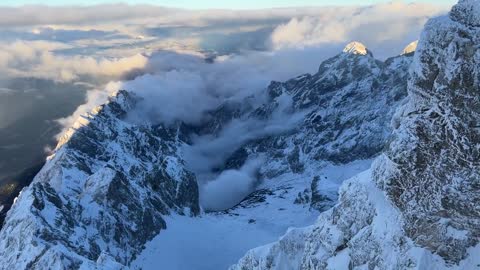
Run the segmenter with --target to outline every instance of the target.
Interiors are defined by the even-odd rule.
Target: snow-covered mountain
[[[181,143],[178,130],[156,126],[147,128],[130,125],[121,119],[137,101],[125,91],[120,91],[106,104],[97,108],[91,113],[81,118],[61,140],[55,153],[35,178],[32,184],[23,190],[8,214],[0,235],[0,255],[3,269],[67,269],[122,266],[129,263],[142,248],[144,243],[167,227],[162,217],[173,213],[192,216],[199,215],[198,188],[194,175],[185,169],[182,161],[176,153]]]
[[[277,242],[250,251],[231,269],[477,269],[480,264],[480,234],[479,159],[480,131],[477,124],[480,118],[479,82],[480,0],[465,0],[459,2],[447,16],[430,20],[423,33],[415,55],[408,86],[408,101],[398,111],[392,123],[395,129],[393,138],[384,154],[375,161],[372,169],[354,177],[342,185],[338,204],[322,214],[313,226],[291,230]]]
[[[114,269],[130,268],[157,269],[224,269],[238,261],[231,269],[431,269],[452,268],[467,269],[480,263],[472,254],[479,251],[479,128],[479,32],[480,0],[461,1],[448,16],[430,20],[414,54],[417,43],[409,44],[401,55],[379,62],[363,43],[349,43],[340,54],[322,63],[317,73],[303,75],[285,82],[273,82],[262,92],[241,100],[227,100],[197,126],[180,122],[171,125],[131,123],[129,116],[142,102],[134,92],[120,90],[105,104],[79,119],[60,141],[54,153],[29,187],[24,189],[9,212],[0,234],[0,266],[6,269]],[[249,184],[220,200],[209,193],[217,189],[225,178],[245,179]],[[274,242],[290,228],[311,225],[289,230],[280,240]]]

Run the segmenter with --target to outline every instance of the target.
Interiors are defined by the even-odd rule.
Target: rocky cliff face
[[[408,102],[399,109],[393,123],[394,137],[385,154],[377,159],[372,169],[349,180],[342,186],[338,204],[330,210],[321,214],[317,222],[310,227],[290,230],[280,241],[250,251],[231,269],[474,269],[480,264],[479,253],[479,180],[479,133],[478,124],[480,104],[479,96],[479,37],[480,0],[465,0],[455,6],[449,15],[431,20],[426,26],[415,55],[408,87]]]
[[[428,249],[453,263],[457,263],[466,257],[468,248],[478,244],[480,237],[480,84],[480,20],[480,1],[462,1],[452,9],[449,17],[440,18],[430,21],[426,26],[413,66],[412,78],[409,82],[409,103],[400,111],[394,139],[384,156],[381,163],[375,170],[378,185],[387,191],[388,196],[403,213],[405,232],[419,245]]]
[[[173,212],[183,215],[199,215],[198,190],[195,176],[184,168],[183,161],[176,151],[182,144],[178,130],[157,126],[146,128],[131,125],[122,120],[127,111],[136,105],[135,96],[121,90],[106,104],[80,119],[70,131],[62,138],[56,151],[28,188],[24,189],[7,216],[5,224],[0,234],[0,260],[3,269],[63,269],[121,267],[128,264],[142,248],[144,243],[166,228],[163,216]]]

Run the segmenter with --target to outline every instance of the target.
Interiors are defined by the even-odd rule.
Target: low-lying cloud
[[[430,17],[446,11],[448,7],[425,4],[409,4],[397,1],[386,4],[367,6],[301,8],[239,11],[227,10],[212,10],[196,11],[166,8],[155,6],[118,4],[114,5],[50,7],[46,6],[26,6],[15,8],[0,7],[0,54],[0,70],[4,77],[32,76],[61,81],[79,80],[83,76],[108,77],[112,79],[132,70],[144,68],[149,60],[147,55],[159,49],[177,51],[183,47],[190,51],[214,50],[223,54],[244,54],[250,51],[277,51],[286,49],[299,50],[306,47],[334,47],[339,51],[344,44],[356,39],[367,45],[380,59],[400,53],[405,45],[417,39],[425,21]],[[330,56],[330,51],[324,54]]]
[[[150,57],[148,66],[143,70],[146,74],[129,81],[119,82],[115,85],[118,90],[125,89],[134,92],[143,99],[138,109],[129,115],[129,120],[138,124],[145,123],[163,123],[170,124],[180,121],[190,124],[198,124],[205,118],[205,113],[214,109],[227,100],[232,101],[242,100],[246,97],[262,93],[272,80],[282,81],[309,72],[315,72],[319,61],[324,59],[326,49],[306,49],[301,51],[293,50],[286,50],[271,52],[253,52],[243,55],[234,55],[219,57],[212,63],[208,61],[202,56],[191,54],[180,54],[169,52],[160,52]],[[304,56],[308,54],[308,59]]]
[[[293,112],[291,96],[283,95],[278,98],[278,105],[268,118],[246,117],[235,118],[224,125],[218,133],[194,136],[191,144],[184,147],[183,153],[188,168],[196,174],[200,189],[201,205],[208,210],[224,210],[234,206],[251,193],[259,182],[257,170],[263,165],[263,158],[259,157],[253,161],[248,159],[239,170],[227,168],[218,175],[217,170],[224,167],[227,160],[241,147],[248,142],[267,137],[279,135],[293,130],[301,123],[308,111]]]
[[[214,179],[206,183],[200,187],[200,203],[205,210],[212,211],[222,211],[233,207],[239,203],[254,190],[258,182],[257,173],[263,161],[262,158],[248,160],[239,170],[226,170],[222,172]]]
[[[293,112],[292,107],[292,101],[289,96],[285,95],[279,97],[279,105],[267,119],[259,119],[255,117],[250,117],[234,118],[223,126],[222,129],[214,134],[208,134],[194,137],[192,145],[186,148],[185,155],[188,167],[199,175],[207,174],[214,169],[223,166],[225,161],[237,150],[246,143],[253,140],[270,136],[282,134],[290,131],[296,128],[304,118],[308,111]]]
[[[66,44],[54,42],[38,41],[17,41],[12,43],[0,43],[0,68],[3,72],[2,76],[13,77],[32,77],[62,81],[71,81],[79,79],[79,77],[84,76],[99,78],[116,78],[132,70],[137,69],[144,68],[147,63],[147,59],[144,55],[138,54],[118,59],[99,58],[76,55],[72,56],[56,54],[52,51],[71,47]]]
[[[428,18],[444,12],[444,7],[417,3],[407,4],[403,2],[397,1],[389,3],[357,8],[341,7],[313,16],[296,17],[288,22],[277,27],[271,35],[271,45],[274,49],[289,48],[300,48],[308,46],[321,46],[325,44],[345,43],[347,41],[359,41],[367,45],[378,57],[383,58],[398,54],[409,42],[418,39],[420,32]]]

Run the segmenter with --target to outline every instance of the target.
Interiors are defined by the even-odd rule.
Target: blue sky
[[[342,5],[361,5],[378,3],[383,2],[390,2],[390,0],[304,0],[122,0],[50,0],[2,0],[0,5],[7,6],[17,6],[27,4],[61,5],[74,5],[78,4],[85,5],[89,5],[105,3],[115,3],[122,2],[132,4],[137,4],[141,3],[184,8],[200,9],[207,8],[225,8],[240,9],[263,8],[279,7],[300,6]],[[424,0],[420,1],[404,1],[407,2],[420,2],[441,4],[450,5],[454,4],[457,0]]]

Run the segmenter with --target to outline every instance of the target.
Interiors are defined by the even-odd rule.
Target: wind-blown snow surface
[[[479,98],[479,47],[480,29],[478,23],[479,0],[464,0],[453,8],[450,16],[433,19],[427,25],[418,46],[411,71],[408,102],[400,108],[394,120],[394,137],[385,154],[377,159],[371,169],[347,181],[341,188],[339,203],[327,212],[322,213],[314,225],[289,231],[281,240],[250,251],[231,269],[466,269],[477,269],[480,264],[480,233],[479,189],[480,177],[479,151],[480,139],[478,125],[480,103]]]

